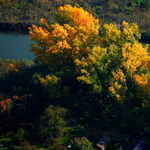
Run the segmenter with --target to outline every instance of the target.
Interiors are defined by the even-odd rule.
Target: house
[[[110,140],[108,137],[104,136],[99,140],[99,143],[98,141],[97,146],[101,148],[102,150],[106,150],[105,149],[107,145],[107,144]]]
[[[142,141],[139,141],[130,146],[128,150],[150,150],[150,145]]]

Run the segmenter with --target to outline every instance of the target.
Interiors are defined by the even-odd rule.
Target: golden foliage
[[[106,24],[103,25],[100,39],[100,45],[105,46],[103,47],[108,47],[109,45],[113,43],[120,47],[121,47],[127,42],[134,44],[133,43],[137,40],[141,38],[141,36],[138,30],[138,26],[137,25],[133,23],[134,24],[129,25],[127,22],[123,21],[122,24],[124,27],[122,31],[117,29],[112,23],[110,25]]]
[[[51,71],[59,70],[61,67],[61,70],[72,69],[70,70],[74,69],[74,60],[79,59],[81,60],[83,56],[88,55],[89,52],[90,54],[90,45],[96,43],[97,41],[99,23],[98,25],[99,20],[98,19],[94,19],[94,17],[87,12],[85,11],[81,8],[73,7],[70,5],[66,5],[63,7],[61,6],[56,14],[56,18],[61,22],[61,21],[67,23],[62,25],[56,23],[50,26],[47,23],[45,19],[41,19],[41,23],[42,23],[44,27],[38,27],[34,25],[33,24],[31,28],[29,28],[29,34],[30,32],[29,38],[37,42],[37,44],[31,44],[31,48],[30,51],[34,53],[37,56],[36,59],[44,63],[49,65]]]
[[[108,46],[112,43],[117,43],[121,45],[124,41],[123,36],[120,30],[118,30],[113,24],[107,25],[109,24],[104,24],[103,26],[101,35],[102,35],[100,38],[100,44],[107,47]]]
[[[133,30],[130,25],[126,22],[121,23],[124,25],[123,32],[126,37],[127,37],[126,40],[131,42],[127,42],[121,46],[121,51],[118,51],[117,54],[114,54],[112,50],[109,47],[109,54],[112,54],[111,57],[116,57],[116,56],[119,52],[122,57],[121,58],[122,64],[119,69],[111,72],[113,76],[113,77],[110,81],[109,86],[110,84],[109,90],[116,98],[122,105],[126,100],[128,98],[126,97],[127,93],[132,91],[128,91],[128,86],[132,86],[129,84],[127,84],[128,80],[131,80],[132,82],[136,82],[136,84],[140,86],[142,89],[143,90],[139,89],[139,91],[142,95],[148,93],[146,94],[150,94],[150,90],[148,79],[148,74],[145,74],[141,73],[142,69],[149,69],[149,63],[150,57],[148,52],[147,51],[148,45],[145,46],[145,47],[137,41],[135,39],[133,40],[129,38],[132,37],[133,31],[136,32],[136,28],[137,29],[139,28],[134,24],[132,24],[133,27],[134,25]]]
[[[142,91],[140,91],[145,93],[143,94],[149,94],[150,96],[150,81],[148,81],[148,74],[143,74],[143,73],[140,75],[135,74],[133,77],[134,78],[136,83],[142,88]]]
[[[143,100],[142,103],[142,108],[148,107],[149,105],[149,101],[147,100]]]
[[[77,76],[77,80],[83,84],[88,84],[92,85],[93,89],[93,93],[100,93],[103,89],[101,82],[108,82],[108,79],[101,79],[101,76],[106,75],[110,78],[109,83],[105,83],[109,91],[114,95],[116,100],[121,104],[124,104],[130,94],[126,94],[129,92],[129,80],[138,85],[144,90],[144,93],[150,94],[149,89],[149,85],[148,78],[147,74],[142,74],[142,69],[146,69],[150,70],[150,59],[149,54],[147,51],[148,46],[143,47],[137,40],[141,38],[141,36],[138,30],[138,26],[134,23],[130,25],[130,24],[124,21],[122,23],[122,30],[117,29],[114,24],[104,24],[102,28],[102,32],[98,35],[99,24],[99,20],[94,18],[92,15],[85,11],[81,8],[73,7],[70,5],[59,6],[58,12],[55,15],[55,20],[58,22],[50,26],[45,19],[41,19],[41,23],[43,24],[43,27],[38,27],[34,25],[29,29],[30,34],[29,38],[36,41],[38,44],[31,44],[31,51],[37,56],[36,59],[48,65],[52,73],[59,71],[63,71],[70,70],[74,72]],[[51,76],[47,75],[45,79],[43,78],[39,78],[41,83],[44,87],[49,87],[53,86],[54,92],[56,88],[55,85],[57,85],[59,79],[55,76]],[[66,87],[64,86],[62,91],[64,95],[69,96],[70,86]]]
[[[44,88],[49,94],[51,97],[52,98],[56,98],[60,96],[61,95],[59,89],[58,91],[59,87],[59,78],[57,76],[51,75],[53,76],[48,75],[44,78],[40,77],[41,76],[36,76],[39,78],[40,82]]]
[[[76,65],[76,72],[79,76],[77,78],[78,81],[82,83],[88,84],[92,84],[93,86],[93,93],[100,93],[102,89],[101,84],[99,83],[100,81],[99,76],[98,78],[97,71],[96,72],[95,68],[99,67],[100,70],[103,71],[103,66],[102,68],[103,62],[104,57],[105,59],[105,55],[107,55],[107,51],[106,48],[102,48],[99,46],[94,46],[90,52],[87,58],[83,57],[82,58],[81,60],[77,59],[74,61]]]
[[[132,74],[137,71],[139,67],[142,68],[146,67],[148,64],[148,60],[150,59],[149,54],[147,51],[148,46],[146,46],[143,48],[142,44],[135,42],[137,43],[134,43],[131,47],[131,43],[129,43],[125,44],[122,48],[123,64],[124,68],[126,68],[128,74]]]
[[[115,71],[117,72],[112,71],[113,78],[111,80],[109,84],[110,84],[109,91],[113,94],[114,94],[118,102],[119,101],[121,103],[123,103],[126,97],[125,98],[125,93],[128,87],[126,85],[126,76],[120,68],[118,69],[120,70]]]
[[[19,64],[18,60],[13,60],[12,63],[7,66],[10,73],[11,72],[15,72],[13,73],[18,72],[18,69],[16,68]]]
[[[99,20],[94,18],[93,16],[86,11],[81,7],[82,8],[72,7],[72,6],[68,4],[69,5],[60,6],[57,13],[55,14],[55,18],[59,23],[59,24],[63,25],[64,24],[69,24],[71,26],[76,28],[79,32],[84,33],[91,34],[89,33],[93,32],[97,33],[99,31],[97,31],[99,27]]]
[[[56,84],[57,82],[58,84],[58,78],[55,76],[53,76],[47,75],[45,79],[43,78],[39,78],[40,81],[43,86],[45,87]]]

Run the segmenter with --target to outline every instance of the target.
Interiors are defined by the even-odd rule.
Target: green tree
[[[57,106],[50,105],[47,109],[46,107],[44,114],[40,117],[39,121],[40,125],[39,128],[41,135],[46,141],[48,146],[53,146],[58,144],[55,144],[59,142],[57,138],[60,137],[62,137],[65,132],[65,123],[66,125],[65,119],[67,112],[68,111],[64,108]]]
[[[17,144],[20,144],[26,141],[27,135],[27,131],[22,128],[20,128],[14,136],[15,140]]]
[[[89,141],[86,137],[82,137],[80,138],[74,138],[74,140],[72,142],[72,149],[75,150],[94,150],[93,146],[92,148],[92,143],[90,142]]]

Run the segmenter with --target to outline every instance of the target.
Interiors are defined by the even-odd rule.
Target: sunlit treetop
[[[102,28],[102,32],[100,34],[100,45],[104,47],[107,47],[113,43],[120,47],[121,47],[126,43],[128,42],[132,44],[135,42],[139,42],[138,41],[141,37],[141,36],[138,30],[138,26],[135,24],[134,23],[130,25],[127,22],[123,21],[122,24],[123,27],[122,30],[116,28],[115,25],[111,24],[107,25],[109,24],[104,24]]]
[[[110,85],[109,90],[115,97],[117,101],[118,102],[123,105],[126,104],[126,101],[130,102],[129,93],[135,91],[130,89],[137,85],[139,91],[138,94],[141,94],[142,97],[139,98],[144,99],[145,99],[147,94],[149,94],[150,96],[150,83],[148,77],[149,71],[148,73],[149,68],[149,64],[150,58],[148,50],[147,52],[148,46],[147,44],[144,48],[142,44],[136,41],[133,44],[129,42],[128,42],[121,47],[121,51],[120,55],[122,56],[121,59],[122,62],[119,69],[111,72],[113,77],[110,81]],[[143,73],[143,70],[145,70],[145,73]]]
[[[29,27],[29,34],[30,32],[29,38],[37,42],[37,44],[31,44],[31,48],[30,51],[33,52],[37,56],[36,59],[46,64],[50,67],[51,71],[71,69],[74,69],[75,66],[74,61],[76,59],[82,60],[82,57],[87,57],[90,52],[91,54],[91,48],[97,43],[98,37],[99,20],[98,19],[94,19],[94,17],[87,12],[85,11],[81,8],[73,7],[70,5],[65,5],[63,8],[62,6],[58,9],[58,13],[56,13],[55,19],[59,22],[49,26],[45,19],[41,19],[42,27],[38,27],[34,25],[31,26],[33,27]]]
[[[141,38],[141,35],[138,30],[138,26],[137,25],[133,23],[130,25],[126,22],[124,20],[122,23],[123,27],[124,25],[123,32],[123,33],[125,40],[131,42],[132,43],[136,42],[134,41],[137,40]]]
[[[126,117],[125,110],[134,108],[136,106],[141,107],[149,106],[150,102],[150,84],[149,80],[150,64],[150,57],[147,51],[148,46],[142,47],[144,46],[137,41],[141,36],[138,30],[138,26],[135,24],[130,24],[124,21],[122,23],[121,29],[117,29],[115,25],[111,24],[104,24],[100,33],[98,33],[99,25],[99,20],[94,18],[93,16],[81,8],[73,7],[70,5],[66,5],[59,7],[58,11],[55,16],[56,22],[55,24],[49,25],[45,19],[41,19],[42,26],[40,27],[33,25],[29,29],[29,38],[37,42],[37,44],[31,44],[31,48],[30,51],[34,53],[37,60],[49,66],[50,70],[50,74],[44,77],[37,76],[45,91],[49,92],[50,99],[57,98],[63,95],[66,98],[72,100],[72,91],[74,91],[71,80],[79,83],[75,84],[79,86],[80,91],[85,91],[90,94],[95,98],[101,103],[107,104],[107,102],[112,101],[119,109],[122,108],[124,113],[125,119]],[[74,74],[71,78],[66,78],[64,83],[62,75]],[[11,64],[8,68],[14,71],[15,65]],[[81,100],[81,97],[85,94],[81,94],[78,99]],[[90,96],[84,100],[90,100]]]
[[[99,20],[94,18],[93,16],[86,11],[81,7],[82,8],[72,7],[72,6],[68,4],[68,5],[63,6],[65,7],[60,6],[60,8],[59,8],[57,13],[55,15],[55,19],[60,25],[69,24],[69,25],[74,27],[78,30],[80,31],[83,27],[83,30],[89,34],[90,34],[91,31],[98,32],[99,24]]]
[[[148,62],[150,59],[149,53],[147,51],[148,46],[147,44],[144,48],[143,45],[139,43],[134,43],[131,47],[131,43],[126,43],[122,48],[123,63],[123,67],[126,69],[127,73],[131,75],[132,74],[136,72],[137,73],[140,69],[145,68],[148,66]]]
[[[71,9],[72,11],[73,7],[70,5],[64,5],[64,7],[60,6],[58,10],[59,11],[55,13],[55,18],[54,16],[55,19],[60,25],[69,24],[70,18]]]

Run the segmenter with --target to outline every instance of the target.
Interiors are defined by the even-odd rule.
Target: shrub
[[[44,150],[44,148],[37,148],[37,146],[33,145],[32,150]]]
[[[93,146],[92,148],[92,143],[90,142],[89,141],[86,137],[83,137],[79,138],[75,138],[72,142],[72,146],[73,150],[94,150]]]
[[[16,144],[24,144],[21,142],[24,142],[26,138],[27,134],[27,132],[22,128],[20,128],[17,132],[15,136],[14,136]]]
[[[14,145],[9,145],[7,148],[7,150],[17,150],[16,146]]]
[[[21,150],[30,150],[30,147],[29,142],[28,142],[24,140],[24,141],[20,143],[21,147]]]
[[[58,145],[56,146],[52,146],[51,145],[50,150],[66,150],[68,149],[64,146]]]
[[[60,142],[56,139],[59,137],[62,137],[65,131],[65,124],[66,124],[65,120],[64,120],[67,113],[67,110],[64,108],[57,106],[50,105],[48,108],[46,108],[44,113],[42,117],[41,115],[39,122],[40,122],[39,130],[40,129],[41,135],[46,141],[49,148],[49,146],[53,146],[53,144]]]

